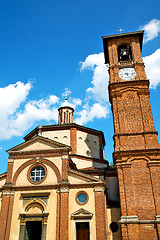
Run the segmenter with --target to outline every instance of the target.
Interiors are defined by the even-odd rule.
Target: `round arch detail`
[[[20,166],[15,173],[12,181],[12,183],[14,186],[16,182],[19,175],[23,170],[24,169],[30,165],[35,164],[37,163],[36,159],[31,159]],[[56,165],[50,161],[46,159],[39,159],[39,163],[42,163],[47,165],[52,168],[52,170],[55,172],[57,179],[58,184],[61,180],[61,175]]]

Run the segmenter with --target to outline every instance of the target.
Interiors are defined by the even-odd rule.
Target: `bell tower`
[[[145,239],[150,240],[160,240],[160,147],[157,138],[157,131],[155,131],[149,96],[149,82],[146,76],[145,69],[141,54],[143,37],[143,31],[119,34],[103,37],[105,59],[105,63],[109,65],[109,73],[110,77],[109,90],[109,96],[113,114],[114,126],[114,148],[113,159],[117,169],[120,193],[121,211],[121,218],[120,220],[123,240],[141,240]]]

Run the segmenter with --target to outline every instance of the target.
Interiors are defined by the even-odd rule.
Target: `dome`
[[[74,109],[73,105],[68,102],[67,99],[68,98],[65,98],[65,102],[61,104],[61,107],[60,105],[59,109],[62,108],[72,108],[74,111]]]

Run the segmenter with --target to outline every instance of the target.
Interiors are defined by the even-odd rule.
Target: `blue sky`
[[[142,54],[146,67],[147,76],[151,81],[151,103],[156,130],[160,131],[160,110],[159,106],[160,94],[160,13],[159,15],[160,3],[158,0],[138,1],[125,1],[87,0],[76,1],[70,0],[66,1],[42,0],[0,0],[0,116],[0,173],[6,171],[7,167],[7,160],[8,156],[6,150],[22,142],[24,137],[27,133],[38,125],[43,124],[53,124],[57,123],[57,109],[63,101],[66,91],[68,94],[69,101],[73,103],[75,107],[75,122],[104,132],[106,141],[106,159],[112,162],[113,142],[112,138],[113,134],[113,129],[112,116],[108,99],[107,87],[108,79],[107,68],[104,64],[103,53],[103,46],[101,36],[113,34],[117,34],[120,28],[124,29],[124,32],[136,31],[142,29],[146,30],[144,41]]]

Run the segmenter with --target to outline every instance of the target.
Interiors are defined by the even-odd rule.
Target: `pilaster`
[[[70,145],[72,149],[72,152],[70,153],[75,154],[77,153],[77,129],[75,128],[71,128],[70,131]]]
[[[68,181],[68,174],[69,160],[69,156],[63,156],[61,157],[62,161],[62,181]]]
[[[68,234],[69,232],[68,227],[69,229],[69,185],[67,184],[60,187],[60,238],[58,239],[63,240],[68,240],[69,238]]]
[[[107,233],[106,218],[107,220],[106,213],[106,207],[104,191],[105,190],[103,186],[99,186],[94,188],[95,196],[95,208],[96,226],[96,239],[99,240],[107,240]]]
[[[12,214],[13,208],[14,196],[14,192],[11,190],[4,190],[3,192],[2,199],[2,203],[0,215],[0,239],[3,240],[9,240],[11,224]]]

